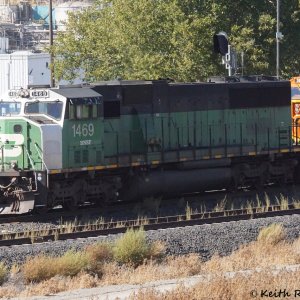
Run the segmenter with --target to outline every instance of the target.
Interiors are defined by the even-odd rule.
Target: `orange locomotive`
[[[292,137],[295,144],[299,144],[300,142],[300,76],[296,77],[294,77],[290,80],[291,82],[291,105],[292,127]]]

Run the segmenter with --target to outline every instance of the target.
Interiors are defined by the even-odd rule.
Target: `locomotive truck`
[[[169,80],[127,81],[119,80],[83,86],[11,90],[0,98],[0,205],[2,214],[21,214],[36,209],[44,210],[60,205],[69,210],[89,202],[100,206],[117,201],[136,201],[153,196],[173,197],[190,192],[199,192],[215,189],[236,189],[246,186],[261,186],[275,182],[285,183],[297,181],[299,154],[300,148],[296,137],[297,125],[291,113],[291,89],[290,82],[262,76],[244,77],[212,78],[206,83],[176,83]]]

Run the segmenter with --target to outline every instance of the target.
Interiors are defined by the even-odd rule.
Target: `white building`
[[[10,54],[0,54],[0,96],[6,92],[11,89],[26,88],[30,85],[50,85],[50,54],[46,53],[33,53],[29,51],[17,51]],[[74,84],[79,84],[83,82],[84,73],[85,72],[81,71],[79,77],[75,79],[71,82],[62,80],[58,83],[59,85]]]
[[[0,3],[0,22],[9,23],[15,23],[18,19],[18,14],[19,14],[17,5],[9,5]]]
[[[0,54],[0,95],[6,92],[10,89],[23,88],[28,88],[28,85],[46,85],[50,83],[50,71],[49,66],[50,62],[50,58],[49,54],[45,53],[34,53],[27,51],[17,51],[10,54]]]
[[[68,15],[70,12],[74,12],[81,11],[85,9],[86,9],[92,5],[92,1],[70,1],[59,4],[58,3],[55,7],[55,20],[58,32],[59,31],[64,31],[66,28],[65,24],[68,19]]]
[[[0,54],[2,54],[6,53],[6,52],[9,48],[9,42],[8,38],[4,37],[0,37]]]

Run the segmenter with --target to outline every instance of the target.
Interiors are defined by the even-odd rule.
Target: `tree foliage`
[[[93,7],[80,12],[70,14],[66,31],[59,34],[52,49],[55,56],[55,72],[57,78],[71,79],[75,77],[78,69],[83,69],[87,80],[110,80],[120,77],[124,79],[144,79],[171,78],[182,81],[195,80],[202,80],[212,75],[226,75],[225,70],[221,63],[221,58],[212,52],[212,35],[222,30],[227,32],[231,43],[239,53],[244,52],[244,74],[274,74],[276,65],[276,0],[241,0],[237,1],[211,0],[96,0]],[[299,0],[281,0],[281,30],[285,36],[281,43],[281,71],[284,76],[290,76],[299,73],[300,61],[298,53],[300,38],[298,31],[300,24],[300,17]]]

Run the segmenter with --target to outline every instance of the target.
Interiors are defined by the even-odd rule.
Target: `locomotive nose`
[[[28,133],[32,128],[25,119],[17,117],[16,118],[9,117],[1,119],[0,123],[0,214],[22,214],[30,212],[34,209],[35,201],[35,186],[34,173],[32,169],[34,165],[33,161],[36,161],[34,151],[32,151],[32,140],[28,138]],[[39,134],[37,133],[34,139],[38,141]]]

